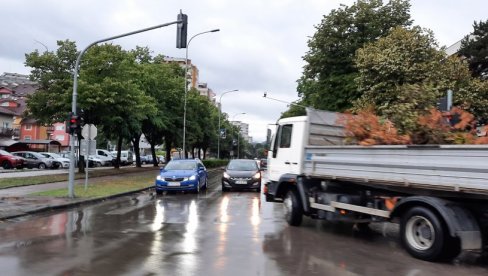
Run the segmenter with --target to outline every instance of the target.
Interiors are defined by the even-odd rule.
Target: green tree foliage
[[[419,112],[427,111],[436,104],[444,88],[429,85],[440,78],[437,74],[440,62],[445,58],[443,52],[436,49],[437,44],[431,32],[425,31],[418,27],[408,29],[397,27],[391,31],[390,35],[379,39],[375,42],[367,45],[357,51],[356,63],[359,73],[356,81],[362,97],[354,103],[355,110],[373,107],[377,115],[386,116],[402,131],[414,127]]]
[[[418,119],[427,114],[436,106],[438,100],[450,89],[454,91],[454,104],[478,115],[486,114],[486,88],[481,81],[471,78],[467,65],[457,57],[447,57],[444,51],[438,47],[432,33],[417,27],[409,29],[397,27],[387,36],[365,46],[357,51],[356,64],[360,74],[356,80],[362,97],[354,102],[354,111],[366,110],[372,108],[374,113],[392,121],[401,133],[412,133],[419,129]]]
[[[304,103],[316,108],[334,111],[343,111],[351,107],[351,102],[361,96],[354,81],[358,74],[358,70],[354,66],[355,51],[367,43],[375,41],[379,38],[388,35],[391,28],[398,26],[409,26],[411,23],[409,11],[410,7],[409,0],[393,0],[384,5],[382,0],[360,0],[350,7],[342,5],[339,9],[333,10],[323,18],[321,23],[316,27],[317,31],[308,43],[309,50],[304,57],[306,63],[302,76],[298,81],[298,92]]]
[[[170,137],[170,134],[176,135],[175,131],[181,129],[183,104],[182,98],[184,93],[182,70],[178,65],[162,63],[158,56],[154,59],[147,54],[139,55],[145,58],[139,59],[141,63],[138,80],[141,88],[147,95],[151,97],[153,102],[156,103],[156,112],[147,116],[142,123],[142,131],[151,146],[151,152],[153,156],[153,160],[156,160],[156,146],[166,142],[170,151],[173,146],[174,139],[168,139],[165,141],[165,136]],[[167,152],[165,156],[170,157],[170,152]],[[153,165],[157,166],[156,161]]]
[[[302,101],[298,101],[296,102],[295,102],[290,105],[288,110],[282,113],[280,119],[283,118],[285,118],[297,116],[302,116],[306,115],[306,111]]]
[[[472,35],[467,35],[461,42],[461,47],[458,54],[467,58],[469,63],[469,67],[473,75],[484,79],[488,79],[488,20],[486,21],[474,22],[473,27],[474,29]]]
[[[182,146],[184,86],[184,70],[176,64],[166,64],[162,55],[153,57],[148,47],[141,47],[128,51],[117,45],[104,44],[91,47],[81,59],[78,82],[78,108],[83,110],[85,122],[97,125],[100,134],[105,136],[104,140],[116,141],[117,148],[121,149],[125,142],[132,142],[136,155],[137,164],[140,166],[138,144],[143,132],[152,147],[153,158],[155,154],[155,146],[164,142],[167,160],[171,157],[171,150]],[[63,121],[71,109],[72,93],[72,73],[78,52],[74,42],[66,41],[59,41],[57,51],[40,53],[36,51],[26,55],[26,65],[32,68],[32,79],[40,83],[40,90],[28,99],[28,109],[31,115],[46,124]],[[188,92],[187,119],[187,150],[200,157],[200,148],[203,152],[216,147],[217,129],[219,110],[206,98],[201,96],[193,89]],[[237,130],[229,125],[224,115],[222,125],[228,129],[228,137],[236,137]],[[225,139],[223,144],[230,142]]]
[[[41,55],[37,50],[31,53],[25,55],[26,60],[25,65],[32,68],[31,73],[31,79],[36,81],[39,85],[37,92],[31,95],[28,100],[29,107],[28,111],[30,116],[35,117],[41,124],[51,124],[55,122],[64,121],[67,119],[67,115],[71,108],[72,88],[73,84],[72,79],[72,74],[76,60],[77,50],[75,43],[67,40],[63,41],[57,41],[58,49],[54,52],[45,52]]]

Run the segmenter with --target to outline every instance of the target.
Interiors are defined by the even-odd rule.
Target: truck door
[[[293,124],[287,124],[283,125],[280,125],[274,139],[272,147],[272,152],[270,152],[268,168],[269,172],[269,179],[272,181],[278,181],[281,176],[286,173],[291,173],[291,165],[293,158],[293,150],[291,146],[292,142]]]

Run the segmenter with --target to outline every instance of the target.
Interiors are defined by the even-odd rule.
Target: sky
[[[221,31],[194,36],[188,48],[188,57],[199,70],[199,81],[206,83],[217,94],[216,100],[221,101],[222,109],[230,118],[249,124],[249,133],[256,142],[265,141],[268,124],[273,124],[288,107],[287,103],[298,99],[296,88],[305,63],[302,58],[308,50],[307,42],[324,16],[342,4],[350,6],[356,1],[350,0],[182,0],[177,1],[147,0],[91,0],[77,1],[55,0],[0,0],[2,15],[2,24],[0,40],[0,73],[7,72],[29,74],[30,69],[24,66],[25,54],[34,51],[56,50],[56,41],[69,39],[76,42],[79,50],[98,40],[161,24],[175,21],[180,10],[188,16],[188,40],[196,34],[217,28]],[[488,1],[484,0],[411,0],[411,14],[414,24],[433,31],[440,46],[450,46],[472,31],[474,21],[487,20]],[[176,24],[167,27],[111,41],[129,50],[139,46],[148,46],[154,55],[161,54],[172,57],[185,58],[186,49],[176,49]],[[222,93],[236,89],[240,91],[225,94],[221,98]],[[262,97],[264,92],[276,100]]]

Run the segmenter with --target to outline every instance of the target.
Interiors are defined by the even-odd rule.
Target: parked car
[[[222,191],[228,191],[233,188],[244,189],[254,189],[259,192],[261,188],[261,172],[255,160],[247,159],[232,159],[228,164],[222,176]]]
[[[53,163],[53,168],[69,168],[70,164],[70,162],[69,158],[62,157],[62,156],[55,153],[47,152],[43,152],[39,153],[41,154],[47,158],[52,159]]]
[[[161,155],[159,155],[158,157],[157,155],[158,161],[160,164],[165,164],[166,162],[165,156]]]
[[[125,150],[121,151],[120,161],[121,165],[131,165],[133,162],[133,153],[130,151]],[[111,151],[112,154],[116,159],[117,155],[117,151]]]
[[[103,166],[106,161],[101,159],[99,156],[95,155],[90,155],[88,158],[89,163],[89,167],[99,167]]]
[[[45,157],[45,156],[37,152],[27,151],[18,151],[12,153],[13,155],[24,158],[24,166],[28,168],[38,168],[40,169],[53,168],[53,160]]]
[[[96,149],[96,154],[102,156],[109,158],[113,161],[111,162],[114,163],[116,158],[117,157],[112,154],[112,153],[107,150],[101,149]]]
[[[99,155],[97,154],[92,156],[93,157],[97,159],[97,163],[99,159],[101,166],[109,166],[113,165],[113,159],[111,157],[103,155]]]
[[[187,190],[194,191],[198,193],[203,189],[207,188],[208,176],[207,170],[201,161],[197,159],[183,159],[179,160],[171,160],[165,167],[160,169],[160,172],[155,181],[155,188],[157,193],[160,194],[164,191],[183,191]]]
[[[152,155],[141,155],[140,158],[141,163],[144,164],[151,164],[153,163],[153,159]]]
[[[24,164],[24,159],[20,157],[12,155],[12,154],[4,150],[0,150],[0,165],[1,165],[3,169],[8,169],[17,168],[19,169],[23,168]]]

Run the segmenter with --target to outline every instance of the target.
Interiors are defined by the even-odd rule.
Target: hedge
[[[203,163],[207,169],[211,168],[222,167],[227,165],[229,161],[230,160],[222,160],[214,159],[210,159],[208,160],[202,160]]]

